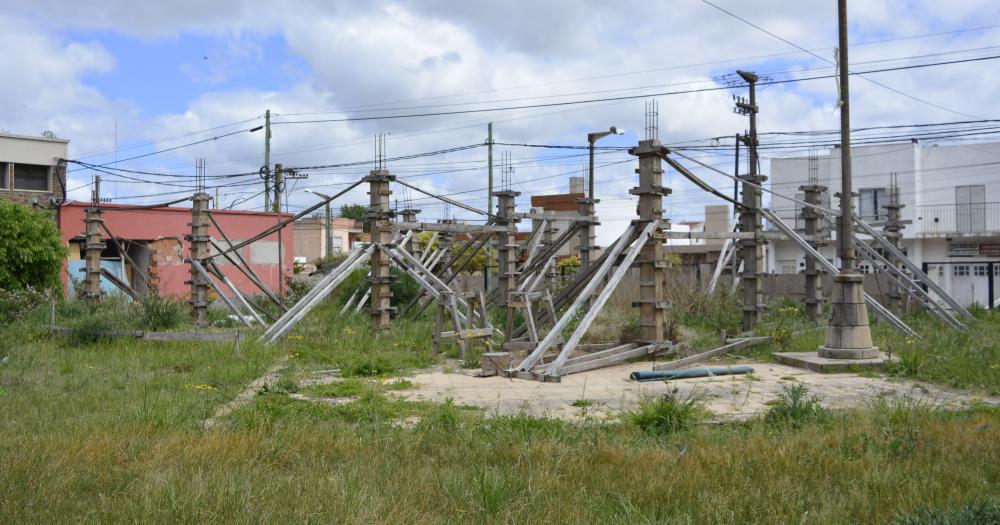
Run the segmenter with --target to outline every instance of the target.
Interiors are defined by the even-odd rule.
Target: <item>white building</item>
[[[908,143],[852,147],[855,210],[865,221],[881,230],[895,180],[903,221],[910,221],[902,231],[901,247],[911,260],[961,303],[986,305],[1000,294],[1000,235],[1000,142],[939,145]],[[823,204],[834,209],[839,205],[835,195],[840,192],[840,149],[836,148],[824,155],[771,160],[770,188],[779,193],[804,198],[800,186],[812,183],[828,187]],[[804,254],[789,241],[775,241],[768,253],[767,268],[770,273],[798,273],[804,268]],[[800,205],[773,196],[771,206],[783,220],[801,229]],[[821,252],[835,263],[836,242],[830,242]],[[873,271],[869,263],[859,263],[859,270],[865,273]]]

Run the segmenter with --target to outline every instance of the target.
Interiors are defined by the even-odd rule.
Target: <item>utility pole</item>
[[[281,163],[276,163],[274,171],[274,192],[273,211],[276,215],[276,221],[280,224],[282,220],[281,213],[281,199],[282,171],[283,167]],[[277,232],[277,239],[278,245],[277,249],[278,257],[278,290],[279,296],[284,296],[283,255],[282,236],[283,228],[279,228]]]
[[[742,200],[743,208],[740,215],[742,232],[755,234],[752,239],[740,239],[741,255],[743,270],[741,277],[744,292],[743,303],[743,320],[742,327],[744,331],[752,331],[760,319],[762,286],[760,275],[763,258],[761,240],[762,221],[760,211],[762,204],[762,191],[759,186],[767,179],[758,174],[758,153],[757,114],[759,110],[756,101],[756,84],[759,78],[755,73],[744,71],[737,71],[741,78],[749,84],[749,100],[737,99],[736,112],[748,116],[750,125],[749,135],[742,137],[748,148],[749,172],[744,179]]]
[[[488,217],[493,214],[491,208],[493,205],[493,147],[494,140],[493,135],[493,122],[488,122],[488,135],[487,139],[488,153],[488,190],[487,207]],[[489,269],[492,261],[492,234],[487,234],[491,236],[491,239],[487,241],[485,254],[486,258],[483,269],[483,285],[484,293],[489,292]]]
[[[825,344],[818,349],[819,356],[834,359],[874,359],[880,356],[878,348],[873,346],[868,319],[867,307],[864,298],[863,277],[855,272],[855,252],[854,248],[852,172],[850,143],[848,33],[847,10],[846,0],[838,0],[839,60],[839,69],[841,133],[841,172],[842,186],[840,196],[840,215],[838,237],[838,244],[841,267],[838,275],[834,277],[833,288]]]
[[[271,170],[270,157],[271,126],[270,109],[267,109],[265,113],[265,134],[264,138],[265,142],[264,157],[264,184],[265,210],[270,209],[271,208],[270,197],[270,174]]]

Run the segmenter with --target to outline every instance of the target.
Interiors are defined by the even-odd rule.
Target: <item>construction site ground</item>
[[[805,384],[810,394],[819,396],[821,404],[829,408],[861,407],[880,398],[902,396],[944,408],[959,409],[976,402],[1000,406],[1000,398],[983,396],[875,373],[819,373],[774,363],[745,360],[729,360],[724,363],[710,363],[711,367],[744,364],[754,369],[752,374],[719,376],[669,381],[636,382],[628,379],[631,371],[652,369],[654,362],[635,362],[564,376],[559,384],[500,377],[475,377],[477,371],[448,365],[417,371],[410,379],[414,388],[391,393],[406,399],[439,402],[450,399],[457,404],[481,408],[489,415],[510,415],[520,413],[571,420],[588,418],[598,420],[614,418],[623,411],[633,410],[644,397],[672,393],[680,397],[699,396],[708,410],[719,420],[743,419],[762,414],[789,385]]]

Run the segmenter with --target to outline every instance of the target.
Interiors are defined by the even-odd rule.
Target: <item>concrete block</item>
[[[480,375],[484,377],[499,375],[503,371],[507,370],[511,368],[512,356],[510,352],[488,352],[481,355],[481,366],[482,370]]]

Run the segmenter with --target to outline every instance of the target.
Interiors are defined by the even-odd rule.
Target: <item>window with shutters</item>
[[[985,230],[986,222],[985,185],[956,186],[956,230],[960,233],[980,232]]]

